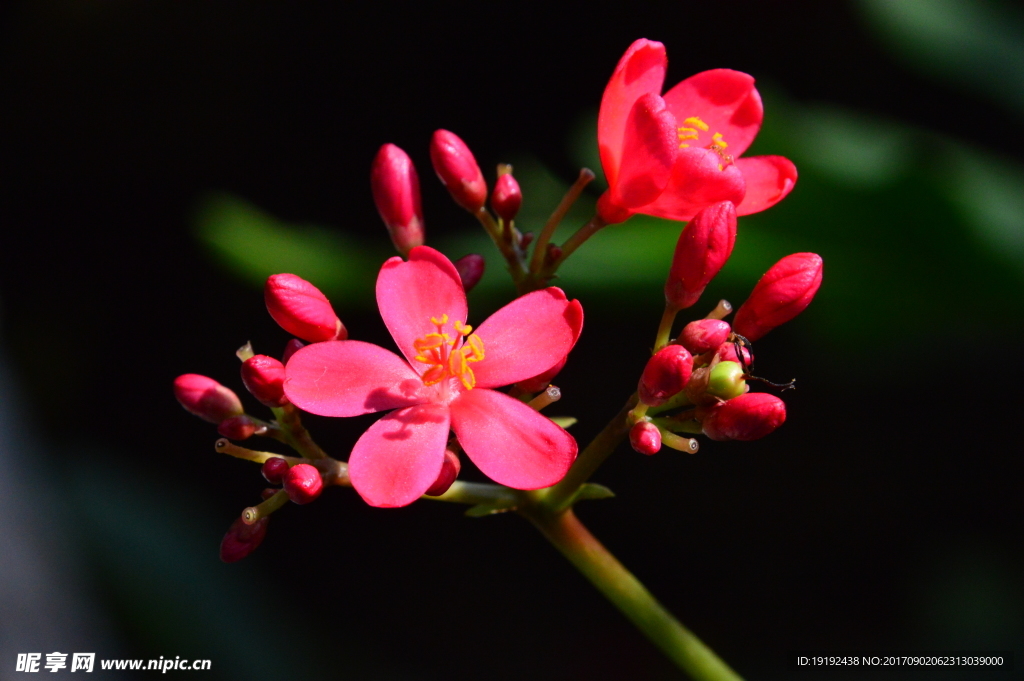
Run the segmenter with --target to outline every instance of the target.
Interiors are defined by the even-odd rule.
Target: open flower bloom
[[[634,42],[620,61],[605,90],[599,114],[598,133],[601,161],[610,187],[600,199],[599,212],[608,223],[622,222],[635,212],[675,220],[689,220],[703,207],[726,199],[735,204],[738,216],[756,213],[775,204],[789,193],[798,178],[794,164],[781,156],[739,157],[751,144],[759,130],[763,116],[761,100],[750,75],[727,69],[716,69],[692,75],[661,96],[667,61],[663,44],[643,39]]]
[[[409,504],[430,488],[441,472],[450,430],[454,431],[464,451],[483,473],[497,482],[517,489],[536,489],[558,483],[575,459],[578,445],[568,433],[524,403],[492,389],[532,377],[549,369],[567,355],[582,326],[582,309],[577,301],[568,301],[560,289],[552,287],[523,296],[497,311],[475,330],[467,324],[467,301],[459,275],[452,263],[436,250],[423,246],[411,249],[408,262],[396,257],[385,262],[375,286],[378,305],[384,321],[405,359],[376,345],[352,340],[322,342],[304,347],[291,356],[286,368],[285,393],[295,405],[312,413],[329,416],[350,416],[395,409],[370,427],[357,442],[348,461],[353,487],[370,505],[391,507]]]

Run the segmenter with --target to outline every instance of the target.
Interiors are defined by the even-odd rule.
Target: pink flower
[[[605,90],[599,114],[598,133],[601,161],[610,187],[599,201],[598,211],[607,223],[622,222],[635,212],[676,220],[690,220],[699,209],[722,200],[734,202],[738,216],[762,211],[781,200],[793,187],[797,177],[796,168],[789,160],[779,156],[740,157],[755,138],[763,118],[762,102],[750,75],[726,69],[716,69],[692,75],[661,96],[667,61],[663,44],[643,39],[634,42],[620,61]]]
[[[493,389],[535,376],[554,366],[569,352],[582,324],[582,307],[554,287],[528,294],[508,304],[474,329],[466,324],[467,302],[458,272],[447,258],[427,246],[411,249],[408,262],[393,257],[383,265],[376,286],[378,306],[385,323],[405,359],[378,346],[353,340],[321,342],[299,349],[286,365],[285,393],[296,406],[315,414],[344,417],[395,409],[375,423],[357,440],[348,463],[353,486],[370,505],[390,507],[408,505],[428,490],[441,474],[450,430],[454,430],[465,453],[489,478],[518,490],[548,487],[562,478],[576,457],[577,445],[571,435],[523,403]]]

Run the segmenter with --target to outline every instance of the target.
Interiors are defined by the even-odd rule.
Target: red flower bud
[[[634,450],[645,455],[652,455],[658,452],[662,445],[662,439],[660,431],[653,423],[646,421],[639,421],[630,429],[629,436],[630,443]]]
[[[268,278],[265,289],[265,301],[269,313],[280,326],[293,335],[311,342],[347,339],[347,331],[322,292],[310,283],[293,274],[275,274]]]
[[[740,308],[736,314],[733,325],[735,332],[753,341],[760,339],[772,329],[794,318],[808,306],[819,288],[822,279],[823,263],[821,257],[812,253],[798,253],[784,257],[767,271],[755,286],[749,298]]]
[[[439,476],[435,481],[423,494],[430,496],[439,496],[445,493],[452,485],[456,479],[461,469],[461,463],[457,454],[450,449],[446,449],[442,466]]]
[[[283,386],[285,375],[285,367],[280,361],[265,355],[255,355],[244,362],[241,367],[241,378],[247,389],[255,398],[267,407],[280,407],[288,403],[283,390]]]
[[[273,457],[266,460],[262,466],[261,471],[265,479],[272,484],[281,484],[284,476],[289,471],[289,465],[286,459],[279,457]]]
[[[298,339],[292,338],[294,339],[289,340],[284,349],[281,362],[287,364],[288,361],[293,354],[303,347],[305,347],[305,343],[304,343]]]
[[[218,426],[218,433],[224,437],[235,440],[244,440],[249,438],[257,431],[260,426],[250,417],[245,415],[231,417],[221,422]]]
[[[174,394],[179,403],[189,412],[212,423],[219,423],[231,417],[243,414],[244,410],[238,397],[234,392],[211,378],[196,374],[184,374],[174,380]]]
[[[507,223],[513,220],[521,207],[522,197],[519,185],[511,173],[500,175],[495,185],[491,198],[491,206],[496,214]]]
[[[691,375],[693,362],[690,353],[681,345],[668,345],[656,353],[648,362],[641,377],[638,387],[640,400],[649,406],[659,406],[664,403],[671,397],[683,390]]]
[[[251,525],[245,524],[241,517],[235,520],[222,540],[220,547],[220,557],[223,562],[230,563],[240,560],[248,555],[261,544],[266,534],[269,516],[260,519]]]
[[[283,486],[292,502],[299,504],[306,504],[311,502],[319,496],[323,488],[323,483],[318,470],[314,466],[307,464],[297,464],[289,469],[282,480]]]
[[[478,284],[484,273],[485,267],[485,260],[482,255],[474,254],[469,254],[457,260],[453,263],[459,273],[464,289],[467,293]]]
[[[709,282],[716,276],[731,254],[736,236],[736,213],[734,205],[729,201],[723,201],[709,206],[699,211],[683,230],[677,243],[670,272],[665,285],[665,294],[667,302],[678,309],[687,308],[696,302]]]
[[[785,405],[781,399],[768,393],[747,393],[710,407],[702,419],[702,427],[705,434],[713,440],[734,440],[747,441],[759,439],[772,432],[785,422],[786,414]]]
[[[742,349],[743,362],[741,362],[736,351],[736,344],[732,342],[726,342],[719,346],[716,354],[722,362],[728,361],[743,365],[744,364],[748,366],[752,364],[754,357],[749,347],[743,346]]]
[[[678,341],[694,355],[702,354],[716,348],[725,342],[731,332],[731,327],[727,322],[715,319],[703,319],[691,322],[684,327]]]
[[[710,372],[706,392],[711,395],[727,400],[743,394],[749,390],[744,377],[744,371],[739,363],[731,361],[724,361],[718,363]]]
[[[455,134],[445,130],[436,130],[431,141],[430,153],[433,166],[439,178],[459,205],[472,213],[476,213],[484,206],[487,196],[487,186],[481,171],[472,153],[464,142]]]
[[[384,144],[378,152],[371,167],[371,187],[376,206],[386,226],[395,248],[405,257],[412,248],[424,244],[424,231],[419,182],[415,168],[409,156],[401,149],[393,144]]]

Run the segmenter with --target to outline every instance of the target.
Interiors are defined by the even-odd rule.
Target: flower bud
[[[737,312],[733,324],[734,331],[753,341],[760,339],[772,329],[794,318],[808,306],[819,288],[822,279],[823,263],[821,257],[812,253],[798,253],[784,257],[767,271],[757,283],[748,299]]]
[[[660,430],[652,423],[648,421],[639,421],[630,429],[629,436],[630,443],[634,450],[645,455],[652,455],[658,452],[662,445],[662,439]]]
[[[285,375],[285,367],[280,361],[265,355],[255,355],[242,363],[241,369],[241,378],[248,391],[265,406],[272,407],[280,407],[288,403],[288,399],[284,395],[283,386]]]
[[[260,427],[251,417],[244,415],[234,416],[224,420],[218,426],[218,433],[224,437],[235,440],[245,440],[252,436]]]
[[[431,143],[430,153],[433,166],[439,178],[456,202],[471,213],[476,213],[484,206],[487,196],[487,186],[481,171],[472,153],[464,142],[455,134],[445,130],[438,130],[434,133]]]
[[[638,385],[639,399],[648,406],[659,406],[684,389],[691,376],[693,362],[690,353],[681,345],[668,345],[656,353],[647,363]]]
[[[211,423],[219,423],[231,417],[243,414],[244,410],[238,397],[234,392],[211,378],[196,374],[184,374],[174,380],[174,394],[179,403],[189,412]]]
[[[265,289],[265,301],[269,313],[280,326],[293,335],[310,342],[317,342],[331,340],[343,340],[347,338],[347,331],[322,292],[310,283],[293,274],[275,274],[268,278]]]
[[[717,397],[727,400],[746,393],[748,388],[744,378],[744,371],[739,363],[731,361],[722,361],[711,369],[706,392]]]
[[[731,332],[731,328],[728,323],[717,319],[702,319],[691,322],[684,327],[678,341],[694,355],[702,354],[716,348],[725,342]]]
[[[485,259],[480,254],[469,254],[457,260],[453,263],[459,273],[464,289],[467,293],[478,284],[484,274],[485,266]]]
[[[750,348],[746,346],[741,346],[743,360],[742,363],[736,350],[736,343],[730,342],[725,342],[718,347],[716,354],[721,362],[735,362],[742,365],[744,364],[749,367],[755,360]]]
[[[702,419],[703,432],[712,439],[720,441],[729,440],[751,441],[766,436],[784,423],[786,416],[785,404],[776,396],[766,393],[747,393],[710,407]]]
[[[283,487],[292,502],[299,504],[306,504],[311,502],[319,496],[323,488],[323,483],[318,470],[314,466],[307,464],[297,464],[289,469],[282,479]]]
[[[272,484],[281,484],[284,476],[288,473],[289,467],[287,460],[281,457],[273,457],[266,460],[262,466],[261,471],[265,479]]]
[[[419,182],[415,168],[409,156],[401,149],[393,144],[384,144],[378,152],[371,167],[371,186],[375,204],[387,228],[393,244],[400,254],[406,256],[411,248],[424,244],[424,231]]]
[[[222,540],[220,547],[220,557],[223,562],[230,563],[240,560],[248,555],[261,544],[266,534],[269,517],[263,517],[251,525],[246,525],[240,516],[232,524]]]
[[[519,185],[512,174],[508,173],[500,176],[497,180],[491,196],[491,206],[495,213],[507,223],[511,222],[517,214],[521,206],[522,196]]]
[[[709,206],[699,211],[683,230],[677,243],[670,272],[665,285],[665,295],[668,303],[678,309],[684,309],[696,303],[708,283],[716,276],[731,254],[735,240],[737,219],[734,205],[727,200]]]
[[[431,486],[423,494],[430,496],[439,496],[445,493],[452,485],[456,479],[461,469],[461,463],[457,454],[449,449],[445,449],[444,458],[439,476]]]
[[[305,347],[305,343],[304,343],[298,339],[293,338],[287,343],[283,352],[281,362],[285,365],[293,354],[303,347]]]

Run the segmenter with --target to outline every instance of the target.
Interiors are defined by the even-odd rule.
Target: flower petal
[[[697,212],[711,204],[729,200],[738,205],[745,195],[744,175],[735,164],[725,165],[722,158],[713,151],[704,149],[684,149],[679,152],[669,185],[657,200],[636,210],[641,213],[668,219],[685,221],[692,219]]]
[[[754,86],[754,79],[747,74],[729,69],[716,69],[699,73],[682,81],[664,95],[665,102],[680,122],[690,117],[698,117],[710,127],[709,133],[721,133],[723,140],[728,143],[727,152],[737,158],[749,147],[758,132],[763,118],[763,110],[760,96]]]
[[[392,352],[370,343],[346,340],[315,343],[300,349],[287,361],[284,393],[293,404],[308,412],[326,416],[345,417],[419,404],[428,400],[431,393],[419,377],[406,362]]]
[[[568,301],[563,291],[555,286],[518,298],[494,313],[477,328],[476,333],[483,342],[484,360],[471,365],[479,387],[486,388],[507,385],[536,376],[554,366],[568,354],[579,335],[583,322],[582,309],[578,301]]]
[[[368,504],[379,507],[396,507],[410,504],[423,494],[439,476],[444,460],[444,453],[448,437],[450,416],[447,408],[434,404],[423,404],[392,412],[376,422],[360,437],[350,455],[348,469],[353,486]]]
[[[416,369],[427,369],[426,365],[415,361],[416,351],[413,344],[415,340],[437,331],[431,319],[447,314],[452,324],[456,321],[466,322],[467,308],[466,296],[458,273],[453,264],[441,253],[425,245],[411,249],[407,263],[398,257],[389,259],[383,266],[378,277],[376,288],[378,306],[384,322],[402,353]]]
[[[641,96],[634,105],[627,120],[623,144],[624,152],[616,181],[610,185],[612,202],[627,209],[643,206],[653,201],[662,193],[669,181],[677,154],[678,146],[676,119],[666,107],[663,99],[658,94],[648,93]]]
[[[536,489],[552,485],[562,479],[575,459],[578,445],[570,434],[525,404],[502,393],[486,389],[474,389],[465,393],[450,405],[452,425],[465,452],[483,473],[498,483],[519,489]]]
[[[667,66],[667,59],[664,46],[660,43],[640,38],[632,44],[620,60],[604,91],[598,119],[598,137],[601,160],[609,185],[614,185],[617,181],[623,154],[623,140],[625,136],[626,123],[635,102],[642,95],[648,93],[660,94]]]
[[[735,162],[743,174],[747,189],[746,194],[736,208],[738,215],[748,215],[767,209],[784,198],[793,188],[797,179],[797,170],[792,162],[782,156],[757,156],[739,159]]]

